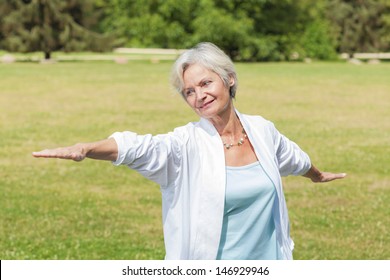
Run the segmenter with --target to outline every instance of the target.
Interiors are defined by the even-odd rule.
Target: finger
[[[80,152],[67,148],[59,148],[55,149],[49,149],[43,150],[39,152],[34,152],[31,154],[35,157],[40,158],[52,158],[67,159],[77,161],[82,161],[85,157],[85,155]]]
[[[338,173],[340,174],[336,174],[336,179],[341,179],[347,176],[347,174],[345,173]]]
[[[347,175],[344,173],[339,173],[337,174],[332,174],[331,180],[332,178],[332,180],[341,179],[343,178]]]
[[[73,159],[72,158],[72,154],[63,150],[64,149],[47,149],[39,152],[34,152],[31,154],[35,157],[50,158]]]
[[[56,157],[56,153],[52,150],[43,150],[38,152],[34,152],[31,154],[35,157],[46,157],[44,158],[51,157]]]
[[[346,173],[340,173],[336,174],[332,173],[327,173],[322,180],[322,182],[327,182],[335,180],[344,178],[345,176],[346,178]]]

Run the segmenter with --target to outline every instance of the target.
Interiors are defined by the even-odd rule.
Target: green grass
[[[123,65],[106,62],[88,62],[45,64],[24,63],[0,64],[0,259],[163,259],[164,253],[161,219],[161,200],[158,186],[125,167],[113,167],[110,163],[89,160],[79,163],[49,159],[33,159],[31,151],[105,138],[115,131],[131,130],[140,133],[163,133],[198,118],[170,88],[168,81],[171,62],[153,63],[142,61],[132,61]],[[261,115],[273,121],[280,131],[299,143],[320,169],[349,173],[346,179],[326,184],[313,184],[306,179],[298,177],[284,178],[285,190],[291,222],[291,233],[296,245],[294,255],[295,259],[390,259],[390,187],[389,170],[390,138],[390,64],[356,66],[342,63],[271,63],[267,64],[236,64],[240,82],[235,106],[242,112]]]

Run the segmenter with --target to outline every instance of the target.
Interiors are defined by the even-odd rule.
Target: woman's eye
[[[191,89],[185,91],[185,96],[189,96],[195,91]]]
[[[204,81],[202,84],[203,88],[205,86],[207,86],[212,82],[210,81]]]

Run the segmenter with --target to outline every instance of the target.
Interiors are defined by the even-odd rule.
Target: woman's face
[[[183,75],[184,85],[183,95],[190,107],[201,117],[208,119],[212,119],[223,115],[231,105],[231,100],[229,92],[229,88],[224,85],[223,81],[218,74],[198,64],[193,64],[185,70]],[[234,84],[234,80],[231,79],[229,87]]]

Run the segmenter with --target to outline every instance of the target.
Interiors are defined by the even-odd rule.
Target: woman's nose
[[[203,89],[201,88],[199,88],[195,90],[196,96],[197,101],[201,101],[205,99],[206,95]]]

